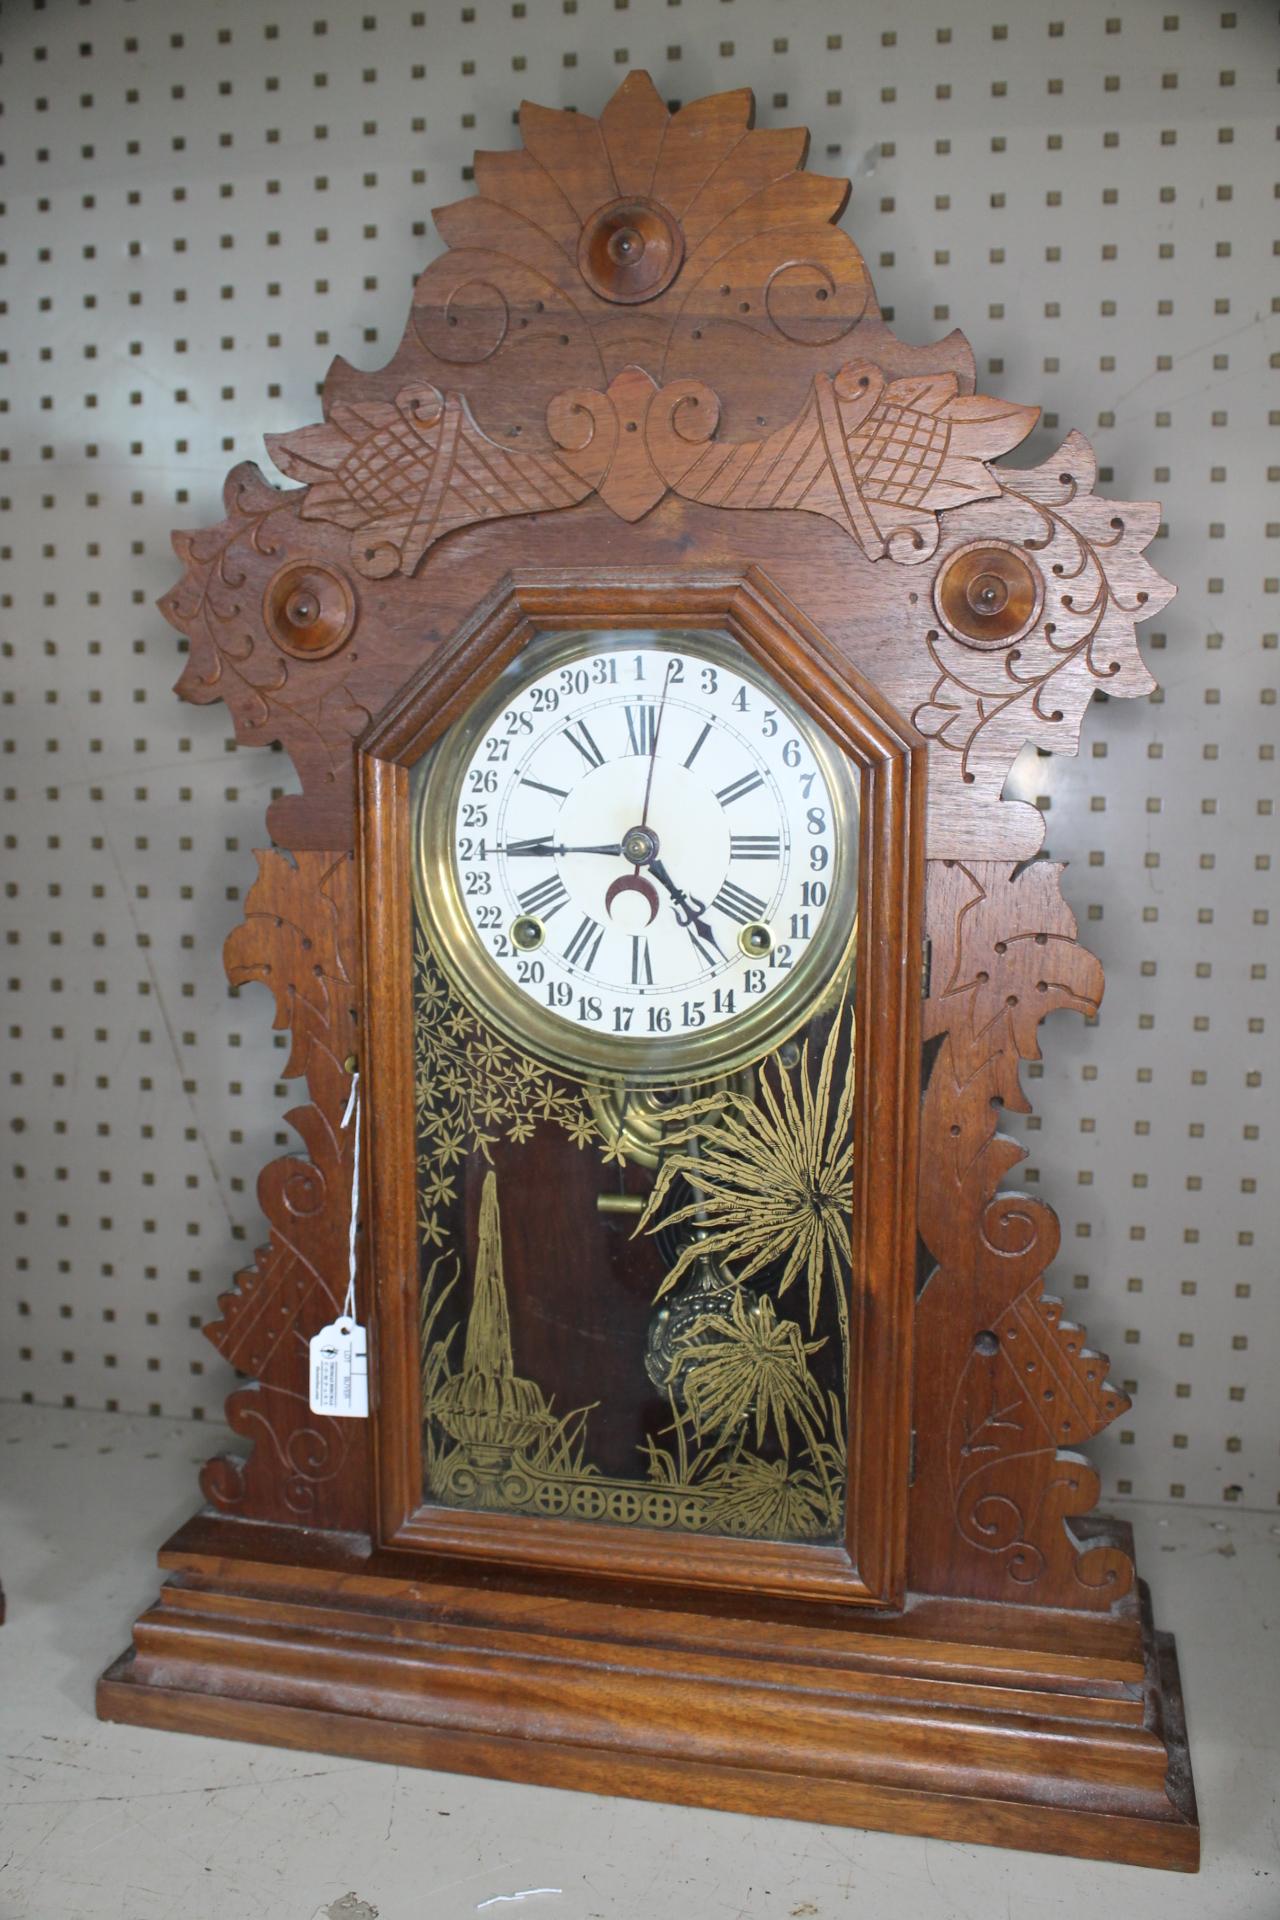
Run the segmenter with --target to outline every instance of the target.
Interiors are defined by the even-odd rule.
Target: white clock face
[[[539,643],[502,676],[449,754],[451,779],[424,810],[424,886],[431,895],[429,840],[446,859],[461,921],[505,989],[498,999],[530,1047],[556,1022],[561,1056],[620,1069],[720,1055],[745,1018],[758,1031],[772,1007],[794,1006],[796,978],[811,975],[810,956],[827,955],[819,991],[851,935],[856,805],[848,767],[816,726],[738,648],[709,636],[614,634]],[[484,991],[463,955],[454,952],[456,969]]]

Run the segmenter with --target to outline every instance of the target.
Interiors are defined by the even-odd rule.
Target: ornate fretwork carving
[[[1007,864],[930,862],[927,921],[933,956],[924,1035],[937,1044],[925,1095],[919,1232],[935,1264],[917,1306],[917,1373],[940,1417],[922,1420],[915,1503],[913,1584],[989,1598],[1023,1597],[1039,1604],[1108,1607],[1132,1582],[1128,1556],[1107,1541],[1081,1542],[1066,1523],[1098,1498],[1097,1475],[1071,1448],[1104,1428],[1130,1404],[1107,1379],[1107,1364],[1043,1291],[1040,1277],[1059,1247],[1058,1220],[1043,1202],[997,1188],[1023,1149],[996,1131],[998,1109],[1028,1110],[1018,1077],[1021,1060],[1039,1058],[1037,1025],[1050,1012],[1066,1008],[1092,1014],[1102,996],[1101,968],[1076,941],[1076,925],[1060,894],[1060,866],[1038,861],[1018,874]]]
[[[283,739],[300,769],[325,783],[349,773],[351,744],[369,722],[370,712],[351,692],[356,662],[348,650],[333,658],[301,659],[275,645],[269,635],[263,604],[267,586],[283,561],[298,551],[298,496],[270,487],[256,468],[246,462],[231,471],[223,489],[227,518],[217,526],[194,534],[177,530],[171,539],[185,567],[184,577],[158,604],[170,623],[187,636],[191,653],[175,690],[195,705],[225,700],[232,714],[237,737],[243,744],[264,745]]]
[[[259,852],[259,878],[247,896],[245,921],[228,938],[223,954],[232,985],[261,979],[276,999],[275,1027],[292,1033],[284,1077],[304,1076],[312,1103],[285,1116],[304,1142],[309,1158],[286,1156],[267,1165],[259,1179],[259,1199],[272,1231],[253,1266],[236,1275],[236,1290],[221,1297],[222,1318],[205,1329],[220,1354],[255,1383],[232,1394],[226,1406],[231,1429],[255,1444],[247,1458],[215,1458],[204,1470],[202,1488],[213,1505],[249,1517],[273,1517],[278,1504],[316,1524],[338,1527],[363,1524],[364,1426],[311,1414],[308,1402],[308,1339],[340,1311],[346,1284],[346,1248],[351,1188],[351,1136],[339,1126],[351,1080],[345,1064],[356,1044],[356,982],[349,946],[354,930],[352,863],[347,855],[300,854],[294,862],[278,852]]]
[[[509,452],[480,433],[460,396],[411,385],[387,403],[337,407],[329,424],[267,439],[277,466],[311,485],[300,514],[355,529],[351,554],[357,570],[371,577],[414,570],[431,544],[458,526],[492,518],[571,507],[593,490],[618,516],[634,522],[652,509],[670,489],[694,502],[729,509],[796,509],[823,514],[857,539],[869,557],[919,562],[936,551],[942,509],[997,495],[1001,485],[983,462],[1016,446],[1034,424],[1036,409],[961,392],[955,373],[888,380],[872,362],[852,362],[832,377],[819,373],[801,415],[766,438],[739,442],[712,441],[722,411],[716,392],[700,381],[679,381],[662,389],[642,367],[624,367],[604,393],[583,388],[556,393],[548,404],[547,426],[561,456]]]
[[[955,517],[959,546],[985,533],[1018,545],[1043,582],[1043,604],[1032,627],[1002,645],[976,650],[942,629],[926,634],[931,685],[911,715],[916,726],[935,743],[934,764],[950,784],[956,777],[986,802],[995,803],[1015,757],[1027,741],[1057,751],[1076,752],[1084,709],[1096,691],[1129,698],[1150,692],[1155,684],[1140,655],[1134,626],[1166,605],[1174,590],[1142,556],[1160,524],[1158,504],[1113,501],[1094,494],[1097,462],[1084,437],[1073,432],[1053,456],[1036,469],[998,471],[999,498]]]
[[[436,223],[450,251],[422,274],[414,297],[416,343],[432,360],[468,368],[468,388],[488,419],[487,394],[512,380],[511,356],[544,381],[540,406],[567,384],[604,388],[628,362],[641,361],[659,379],[695,377],[724,360],[734,341],[765,344],[799,366],[801,382],[830,363],[830,349],[860,326],[884,335],[868,273],[854,243],[834,225],[849,195],[847,182],[802,172],[809,139],[801,129],[755,131],[753,98],[746,90],[704,98],[671,115],[647,75],[631,73],[597,120],[526,104],[519,114],[523,151],[476,155],[476,195],[435,212]],[[633,208],[626,256],[600,260],[598,242],[629,201]],[[642,295],[622,317],[616,303],[619,292]],[[656,248],[661,268],[645,283],[644,263]]]
[[[670,114],[646,75],[631,74],[598,121],[526,105],[520,116],[523,152],[476,156],[477,195],[435,213],[449,251],[425,270],[415,290],[412,324],[391,366],[372,379],[337,361],[325,391],[326,424],[268,440],[279,467],[312,487],[302,514],[353,529],[353,561],[363,574],[412,573],[433,540],[478,520],[574,505],[592,490],[629,521],[651,511],[669,487],[721,506],[799,506],[834,517],[872,553],[921,560],[936,546],[936,511],[995,490],[980,463],[1022,439],[1036,412],[972,396],[972,358],[958,334],[933,349],[904,347],[880,320],[866,267],[851,239],[836,228],[848,183],[802,173],[807,137],[799,131],[754,132],[749,93],[718,95]],[[761,351],[768,356],[768,412],[789,423],[745,441],[741,428],[766,423],[757,377],[740,378]],[[645,428],[652,393],[669,381],[662,464]],[[843,345],[856,328],[865,357],[849,367]],[[730,437],[711,449],[704,444],[724,414]]]

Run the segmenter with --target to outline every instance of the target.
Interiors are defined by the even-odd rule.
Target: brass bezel
[[[856,941],[859,870],[859,789],[856,770],[814,719],[790,697],[737,641],[715,631],[622,628],[542,634],[531,641],[412,770],[412,882],[416,911],[432,950],[460,997],[516,1046],[578,1081],[658,1088],[699,1083],[727,1075],[761,1058],[803,1025],[851,959]],[[645,646],[659,652],[685,652],[732,670],[760,690],[805,738],[826,779],[835,815],[835,845],[823,921],[802,960],[760,1005],[706,1032],[664,1039],[634,1040],[587,1030],[542,1007],[507,978],[479,942],[465,909],[452,852],[453,823],[470,753],[518,684],[612,646],[623,651]]]

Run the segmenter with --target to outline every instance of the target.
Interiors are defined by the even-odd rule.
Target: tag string
[[[343,1308],[343,1317],[356,1321],[357,1232],[360,1201],[360,1168],[361,1114],[359,1096],[360,1073],[357,1069],[353,1074],[347,1106],[340,1125],[344,1130],[351,1121],[354,1112],[354,1144],[349,1233],[348,1283]]]

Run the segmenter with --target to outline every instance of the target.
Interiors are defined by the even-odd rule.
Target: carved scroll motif
[[[204,1329],[219,1353],[255,1383],[232,1393],[226,1406],[229,1425],[254,1445],[247,1457],[219,1457],[206,1464],[201,1487],[213,1505],[246,1517],[273,1517],[280,1506],[320,1526],[362,1526],[365,1521],[364,1425],[311,1414],[308,1401],[308,1343],[311,1335],[340,1312],[347,1281],[347,1245],[352,1167],[352,1136],[339,1127],[351,1080],[344,1063],[356,1045],[354,965],[349,961],[355,910],[352,863],[348,856],[305,852],[294,860],[274,851],[257,853],[260,876],[247,897],[245,921],[227,939],[223,957],[233,986],[261,979],[276,999],[275,1028],[292,1030],[284,1077],[304,1076],[312,1103],[286,1114],[307,1149],[308,1159],[288,1155],[267,1165],[259,1179],[259,1199],[270,1226],[270,1240],[219,1303],[223,1318]]]
[[[547,409],[548,430],[561,449],[564,463],[620,517],[633,522],[641,518],[665,496],[669,485],[654,463],[650,440],[651,405],[659,390],[651,376],[636,366],[624,368],[604,393],[584,389],[556,394]]]
[[[1041,1276],[1057,1252],[1060,1231],[1050,1207],[1017,1193],[997,1191],[1000,1180],[1024,1151],[996,1130],[998,1109],[1028,1110],[1018,1077],[1021,1060],[1039,1058],[1037,1026],[1047,1013],[1065,1008],[1091,1014],[1102,996],[1102,969],[1076,941],[1075,921],[1060,897],[1060,867],[1046,860],[1020,872],[1004,863],[929,862],[927,916],[931,950],[931,990],[925,1012],[925,1038],[937,1043],[923,1105],[922,1161],[931,1175],[922,1185],[918,1231],[937,1265],[927,1277],[917,1306],[916,1369],[937,1411],[921,1421],[912,1526],[914,1586],[983,1598],[1022,1598],[1037,1604],[1108,1608],[1132,1583],[1128,1557],[1108,1541],[1086,1543],[1072,1534],[1068,1518],[1088,1512],[1098,1496],[1098,1475],[1071,1448],[1101,1430],[1130,1405],[1107,1378],[1107,1363],[1043,1292]]]

